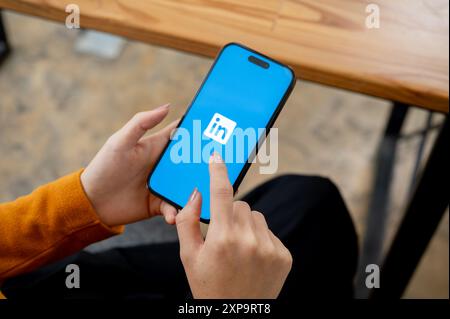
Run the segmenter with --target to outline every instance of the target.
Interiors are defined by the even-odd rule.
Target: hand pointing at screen
[[[182,211],[176,216],[176,224],[180,242],[180,256],[188,278],[192,293],[195,298],[276,298],[279,294],[292,266],[292,257],[290,253],[277,237],[269,230],[263,214],[251,210],[247,203],[240,201],[233,202],[233,190],[228,178],[226,166],[218,153],[214,153],[210,160],[209,168],[210,172],[211,221],[207,236],[204,240],[200,231],[199,221],[202,198],[198,191],[194,190],[188,202]]]

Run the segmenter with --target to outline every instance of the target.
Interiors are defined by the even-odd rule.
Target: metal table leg
[[[414,194],[407,208],[405,215],[384,262],[380,276],[380,288],[374,289],[371,298],[376,299],[400,298],[407,286],[421,258],[438,226],[449,203],[448,183],[449,145],[449,122],[447,116],[443,127],[435,143]]]
[[[375,168],[375,176],[374,183],[372,187],[373,191],[368,210],[368,215],[366,225],[366,230],[361,253],[359,270],[357,275],[356,298],[368,298],[369,292],[365,285],[366,272],[365,274],[365,267],[369,264],[379,264],[381,261],[381,256],[385,234],[385,225],[387,218],[389,205],[390,189],[397,147],[397,143],[400,136],[400,131],[407,114],[408,106],[402,103],[393,102],[391,113],[387,123],[383,137],[378,147]]]

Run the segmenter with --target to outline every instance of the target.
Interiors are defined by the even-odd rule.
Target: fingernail
[[[223,159],[222,158],[218,152],[214,152],[211,156],[210,158],[210,162],[221,163],[223,163]]]
[[[157,110],[169,108],[170,107],[170,103],[168,103],[163,105],[162,105],[157,108]]]
[[[194,188],[194,189],[191,195],[190,194],[189,202],[192,202],[196,197],[198,192],[197,188]]]

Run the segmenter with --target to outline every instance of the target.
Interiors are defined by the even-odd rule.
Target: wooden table
[[[409,104],[448,114],[449,89],[449,0],[210,0],[76,0],[81,12],[81,27],[101,30],[134,39],[212,57],[228,42],[239,42],[291,65],[299,78],[395,101],[377,159],[377,166],[381,167],[376,175],[383,192],[374,197],[375,216],[383,211],[376,202],[387,202],[389,177],[392,173],[396,143]],[[449,122],[447,117],[440,132],[400,227],[384,262],[381,278],[381,286],[372,296],[376,298],[397,298],[401,296],[448,205],[447,189],[440,186],[448,183],[448,162]],[[0,0],[0,7],[63,22],[66,18],[65,6],[73,1],[51,0]],[[380,29],[366,28],[366,6],[373,2],[380,7]],[[386,162],[386,153],[390,159]]]
[[[448,113],[449,87],[449,0],[418,1],[408,0],[375,0],[380,8],[380,29],[370,29],[365,26],[367,4],[375,1],[363,0],[137,0],[78,0],[73,2],[80,6],[81,26],[121,35],[126,37],[212,57],[216,55],[220,47],[229,42],[239,42],[276,58],[292,66],[299,78],[408,104]],[[65,21],[67,14],[64,7],[71,1],[61,0],[0,0],[0,7],[59,21]]]

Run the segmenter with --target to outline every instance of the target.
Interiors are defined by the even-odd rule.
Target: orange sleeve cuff
[[[0,282],[7,278],[21,274],[70,255],[80,250],[90,244],[120,233],[124,230],[124,226],[109,227],[101,222],[85,193],[81,183],[80,176],[83,169],[38,188],[33,192],[10,203],[0,204]]]

